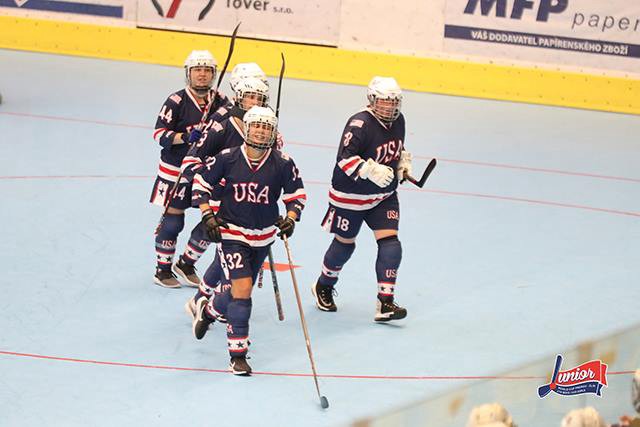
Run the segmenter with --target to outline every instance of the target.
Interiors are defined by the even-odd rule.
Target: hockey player
[[[268,105],[269,99],[269,88],[261,79],[248,77],[239,81],[234,81],[235,92],[234,103],[228,118],[220,123],[214,121],[210,128],[196,144],[183,160],[182,164],[184,175],[190,178],[203,168],[204,164],[224,149],[241,146],[245,139],[243,118],[247,110],[254,106],[264,107]],[[217,252],[214,261],[208,268],[199,285],[199,292],[185,304],[185,309],[188,314],[195,317],[195,304],[200,296],[211,296],[214,288],[222,278],[222,270]],[[224,186],[220,183],[215,186],[212,193],[211,206],[215,213],[218,208],[220,195]]]
[[[311,289],[317,306],[322,311],[335,312],[337,308],[334,299],[334,289],[340,272],[355,250],[355,240],[364,221],[373,232],[378,246],[377,258],[375,266],[378,286],[375,321],[382,322],[405,318],[408,311],[394,303],[394,288],[402,254],[401,244],[398,239],[399,217],[399,204],[396,191],[398,182],[403,180],[406,174],[411,174],[411,154],[404,149],[405,121],[401,112],[402,92],[395,79],[387,77],[374,77],[368,87],[368,107],[352,116],[348,120],[341,139],[329,194],[329,206],[322,223],[323,228],[334,235],[334,239],[325,254],[320,276]]]
[[[157,265],[153,283],[168,288],[179,288],[180,284],[173,272],[180,274],[189,286],[198,286],[200,281],[195,271],[194,264],[206,249],[208,245],[204,228],[199,225],[193,230],[185,252],[174,266],[172,271],[173,257],[175,253],[177,237],[184,227],[184,212],[191,204],[191,187],[187,179],[182,179],[174,191],[171,200],[167,201],[171,191],[178,178],[182,161],[192,143],[200,138],[201,130],[195,128],[200,122],[207,104],[216,74],[217,62],[210,52],[194,50],[185,61],[184,67],[187,87],[170,95],[163,105],[158,116],[153,136],[155,141],[162,147],[158,173],[150,199],[151,203],[161,206],[168,202],[169,206],[167,212],[158,228],[155,240]],[[218,102],[227,102],[223,97],[218,97]]]
[[[260,80],[268,87],[268,82],[265,72],[255,63],[238,63],[233,69],[229,81],[232,93],[236,94],[238,85],[243,80],[249,78],[256,78]],[[220,123],[224,120],[229,117],[236,104],[234,100],[228,100],[225,104],[219,107],[211,117],[209,126],[215,121]]]
[[[232,282],[212,298],[200,297],[196,304],[196,316],[193,322],[193,333],[197,339],[202,339],[211,323],[223,316],[228,323],[227,328],[228,348],[231,359],[229,368],[235,375],[249,375],[252,371],[246,359],[249,342],[249,321],[252,307],[251,292],[258,272],[276,235],[290,237],[294,230],[295,222],[299,220],[306,198],[302,180],[293,159],[272,148],[275,141],[277,118],[270,108],[257,106],[250,109],[244,116],[245,141],[242,146],[226,149],[209,161],[206,167],[194,179],[194,201],[199,204],[202,214],[202,222],[206,227],[212,241],[221,243],[221,250]],[[215,186],[222,178],[226,181],[220,200],[220,209],[216,215],[211,208],[208,201]],[[287,212],[284,217],[280,216],[277,202],[280,197],[283,201]]]

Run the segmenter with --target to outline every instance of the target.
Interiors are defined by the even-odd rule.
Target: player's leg
[[[210,244],[205,227],[200,221],[192,230],[190,237],[184,252],[173,267],[173,271],[184,280],[185,284],[192,287],[198,287],[201,281],[196,272],[195,264],[205,252]],[[191,185],[185,185],[184,198],[191,201]]]
[[[185,303],[185,311],[194,319],[197,312],[196,307],[197,301],[204,297],[208,302],[213,297],[218,295],[222,292],[221,287],[221,283],[224,276],[218,252],[217,250],[216,253],[215,258],[207,269],[199,285],[196,294]],[[222,318],[216,319],[222,322],[227,322]]]
[[[334,299],[335,287],[340,272],[355,250],[355,240],[363,221],[364,213],[359,211],[352,211],[335,207],[330,205],[322,223],[324,229],[334,234],[334,238],[324,256],[321,273],[317,281],[312,287],[312,292],[315,298],[317,307],[323,311],[335,312],[337,308]]]
[[[175,252],[177,239],[179,234],[184,229],[184,211],[189,205],[174,197],[171,202],[167,211],[163,218],[162,223],[158,226],[157,233],[155,237],[155,244],[157,260],[156,272],[154,278],[154,283],[160,286],[171,288],[179,288],[180,284],[171,270],[173,259]],[[152,203],[164,207],[165,200],[169,196],[173,183],[158,176],[155,181],[150,201]],[[180,186],[176,192],[176,195],[180,193]]]
[[[395,193],[370,211],[365,218],[367,225],[373,230],[378,247],[376,262],[376,273],[378,285],[375,321],[385,321],[401,319],[407,316],[406,309],[397,305],[394,301],[394,294],[397,276],[402,257],[402,248],[398,237],[399,219],[400,215],[398,199]]]

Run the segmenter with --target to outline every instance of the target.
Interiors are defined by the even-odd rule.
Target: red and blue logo
[[[543,385],[538,388],[538,394],[540,398],[543,398],[552,391],[561,395],[568,396],[588,393],[592,393],[601,396],[602,388],[607,385],[606,374],[608,365],[599,360],[593,360],[582,364],[566,371],[561,371],[562,355],[557,355],[552,377],[550,383]]]

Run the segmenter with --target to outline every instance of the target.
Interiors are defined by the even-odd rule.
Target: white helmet
[[[229,80],[232,91],[235,92],[236,90],[236,86],[240,80],[247,78],[257,78],[264,82],[264,83],[268,85],[266,75],[259,65],[255,63],[238,63],[233,69]]]
[[[375,76],[369,84],[367,94],[371,110],[378,119],[386,123],[391,123],[399,117],[402,103],[402,90],[394,78],[390,77],[383,77]],[[378,105],[378,100],[388,100],[393,102],[384,105]]]
[[[467,423],[467,427],[511,427],[514,425],[511,417],[508,411],[499,403],[493,403],[491,404],[486,404],[474,407],[469,416]]]
[[[184,66],[187,84],[195,90],[201,93],[210,90],[216,77],[217,62],[211,53],[207,50],[193,50],[186,59],[184,63]],[[191,81],[190,74],[191,69],[195,67],[208,67],[212,69],[212,73],[213,75],[211,80],[207,86],[194,86]]]
[[[640,369],[635,371],[634,377],[632,381],[632,402],[635,409],[637,413],[640,413]]]
[[[587,407],[579,409],[573,410],[566,414],[561,423],[561,427],[605,427],[607,426],[605,422],[598,412],[592,407]]]
[[[235,102],[238,107],[245,111],[252,107],[246,108],[244,104],[245,97],[249,95],[254,95],[254,97],[257,101],[257,106],[264,107],[268,105],[269,101],[269,87],[261,79],[249,77],[250,78],[245,78],[238,81],[235,87]]]
[[[276,136],[278,120],[273,110],[269,107],[254,106],[246,112],[243,119],[244,129],[244,135],[246,144],[256,149],[265,150],[273,146]],[[261,133],[255,134],[255,129],[252,133],[251,129],[258,128],[265,129],[269,132],[267,134]]]

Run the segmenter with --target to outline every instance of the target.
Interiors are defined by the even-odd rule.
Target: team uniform
[[[173,272],[179,273],[189,286],[198,286],[200,281],[195,272],[194,264],[206,249],[209,243],[206,238],[201,226],[197,226],[192,232],[186,250],[174,266],[173,262],[178,234],[184,229],[184,211],[191,206],[191,183],[184,177],[177,183],[183,158],[187,155],[191,145],[206,128],[198,128],[210,98],[211,90],[211,82],[215,76],[216,61],[208,51],[193,51],[185,62],[187,87],[170,95],[162,106],[157,119],[153,135],[154,140],[162,147],[157,176],[153,186],[150,203],[174,209],[164,215],[156,231],[155,243],[157,264],[154,283],[164,287],[174,288],[181,287]],[[201,84],[198,74],[207,71],[209,76],[205,84]],[[218,94],[215,104],[228,102],[224,95]],[[192,72],[196,79],[192,81]]]
[[[207,166],[194,177],[193,194],[195,204],[202,205],[208,203],[216,186],[223,179],[225,183],[219,195],[220,206],[215,219],[220,225],[219,232],[223,260],[231,282],[249,277],[253,284],[279,229],[284,232],[277,202],[281,198],[285,205],[288,214],[294,214],[298,221],[305,204],[306,195],[300,174],[292,158],[270,147],[259,161],[252,160],[247,153],[247,144],[225,149],[208,162]],[[203,337],[209,324],[216,320],[227,321],[228,350],[232,360],[232,371],[237,374],[247,374],[251,371],[235,371],[234,361],[240,359],[246,363],[245,357],[249,346],[249,321],[252,304],[251,298],[234,298],[231,294],[231,286],[219,286],[217,292],[208,300],[204,297],[198,300],[197,314],[193,324],[195,337],[199,339]],[[253,107],[248,114],[255,110],[271,110],[267,108]],[[289,223],[293,221],[287,216]]]
[[[402,255],[402,248],[397,236],[399,227],[400,211],[397,190],[398,182],[410,168],[410,154],[404,149],[405,131],[405,120],[400,111],[401,92],[395,80],[387,78],[374,78],[369,88],[370,95],[375,88],[375,98],[370,98],[370,106],[349,118],[343,132],[333,172],[329,198],[329,206],[322,222],[322,228],[336,236],[325,254],[319,278],[312,288],[317,307],[324,311],[337,311],[333,298],[334,290],[340,272],[355,250],[355,240],[364,222],[373,231],[384,231],[386,235],[377,239],[378,250],[376,269],[378,288],[377,312],[374,321],[384,321],[400,319],[406,316],[406,310],[394,303],[394,291],[397,274]],[[395,101],[394,106],[383,116],[375,105],[380,99],[386,102]]]

